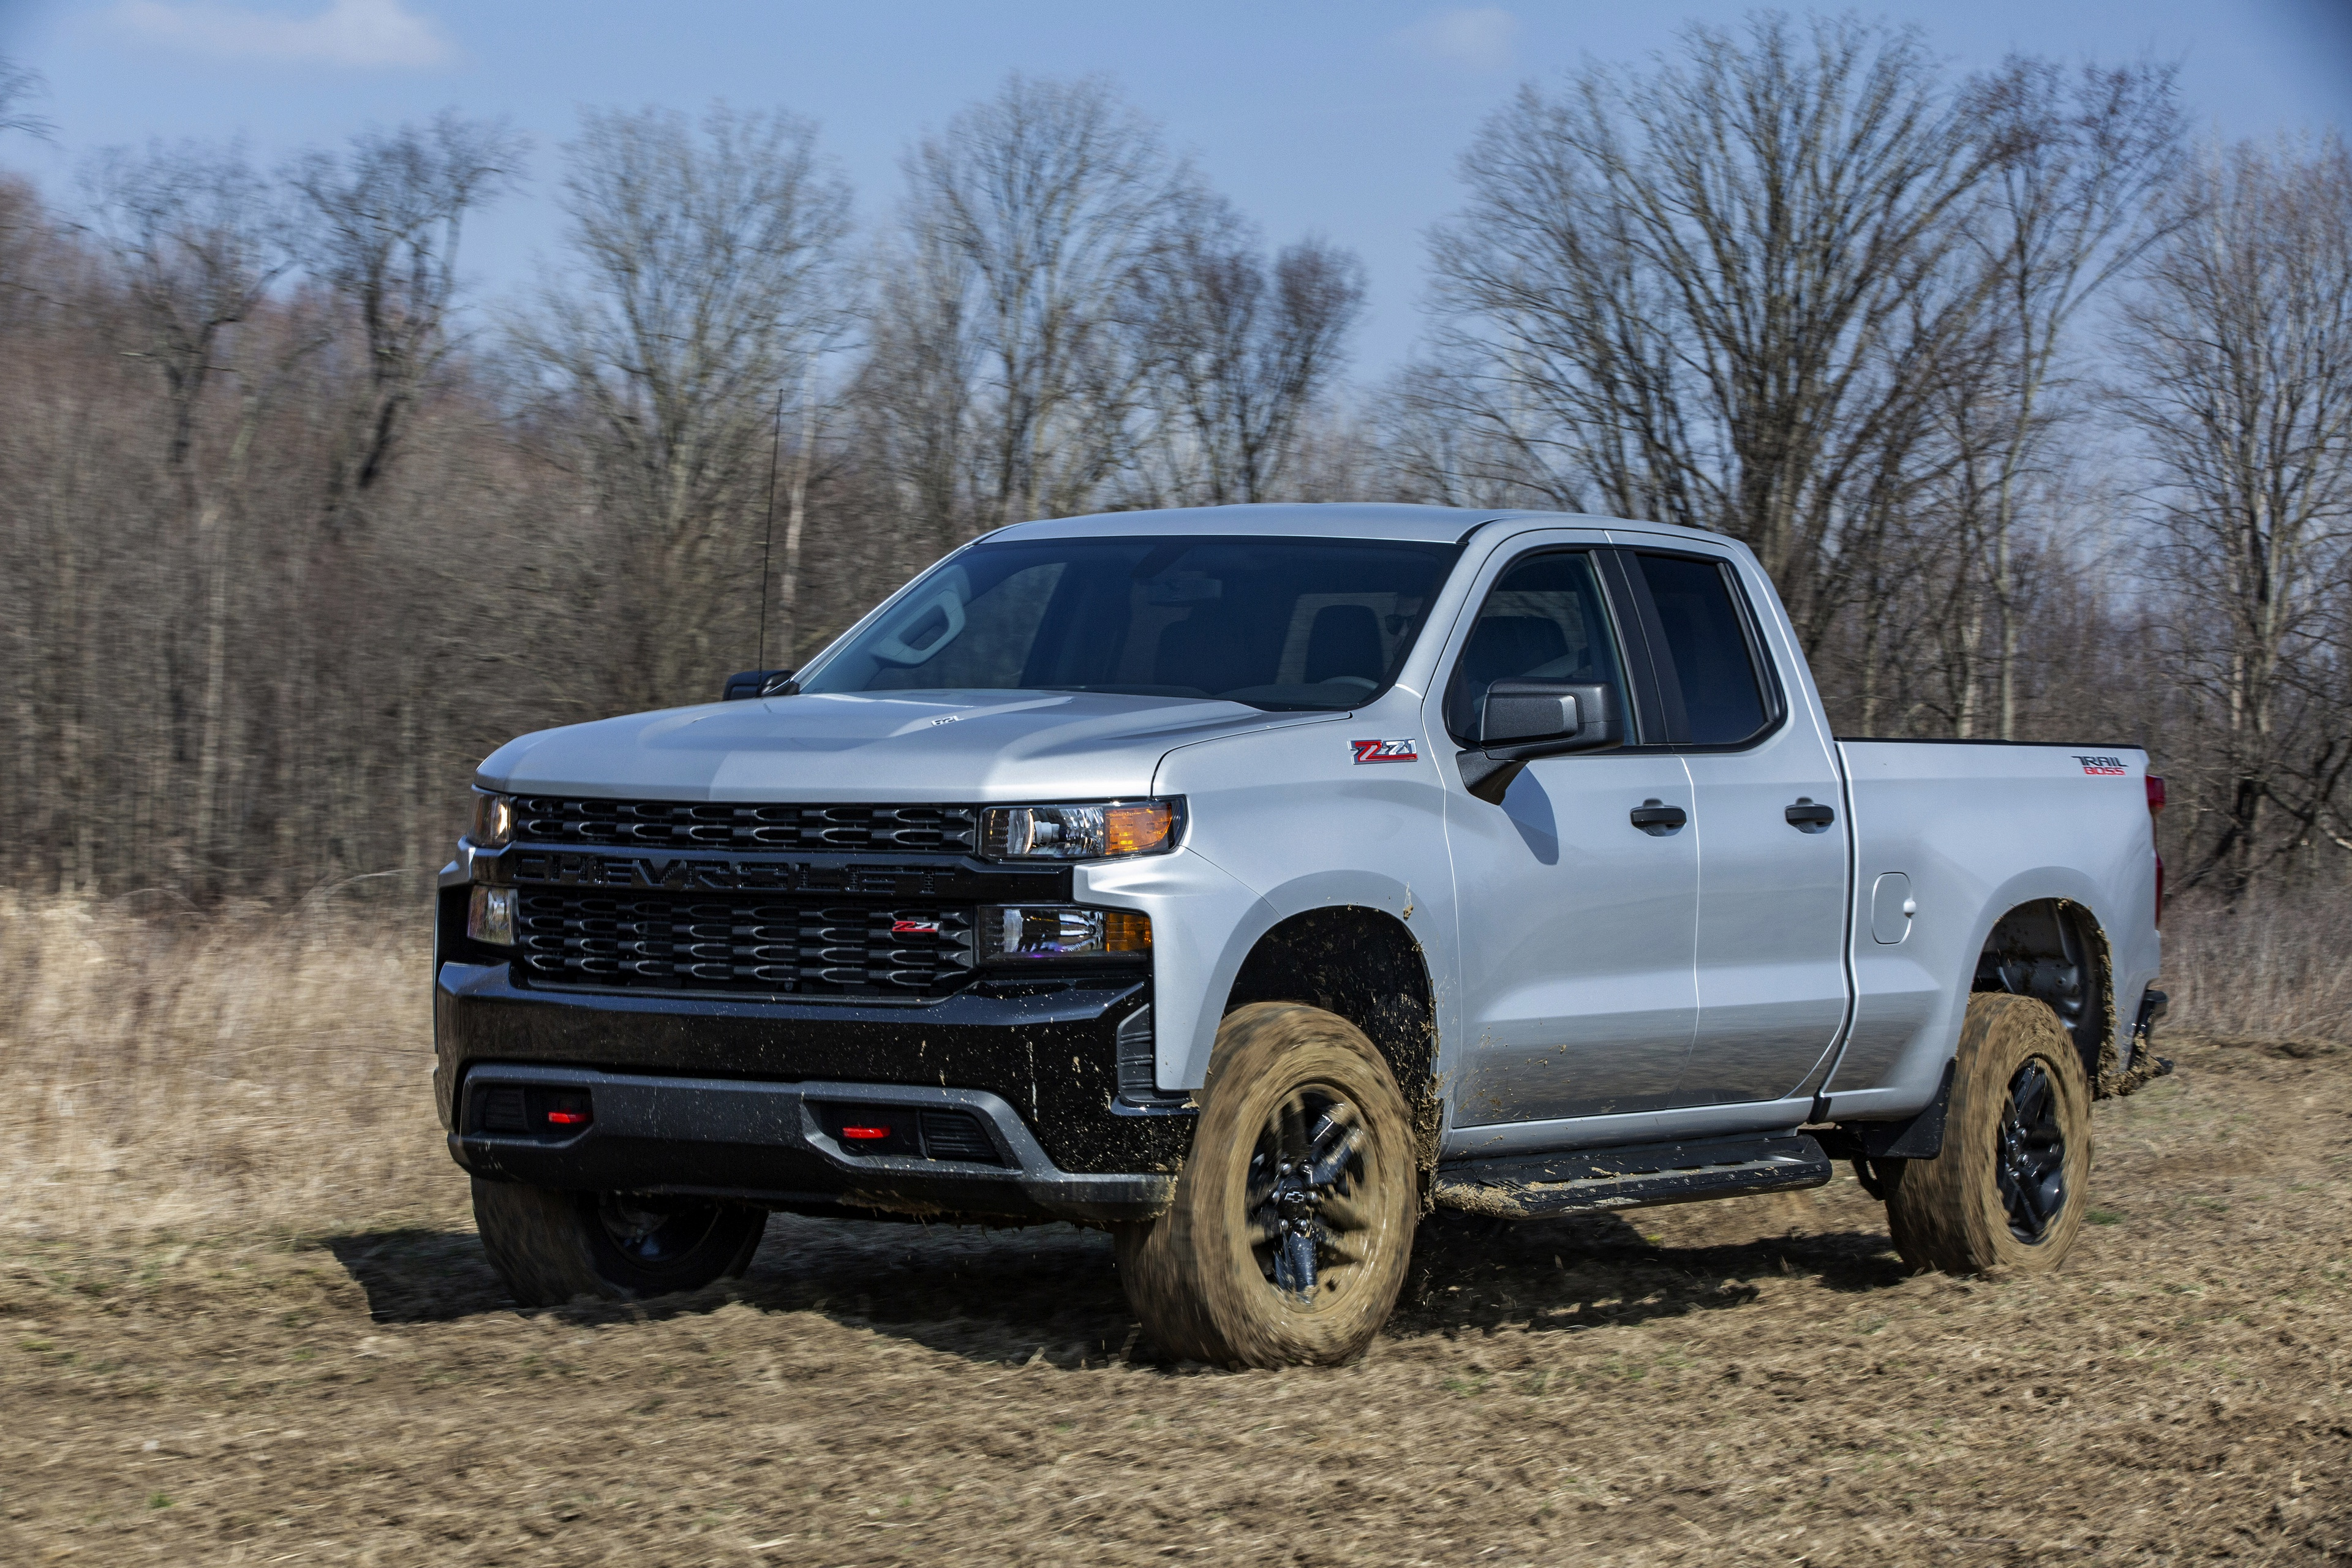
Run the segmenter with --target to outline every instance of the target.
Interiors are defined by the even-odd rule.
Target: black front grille
[[[879,851],[902,854],[968,855],[977,850],[978,807],[958,805],[789,805],[636,801],[521,796],[516,799],[516,839],[560,847],[622,847],[827,852]]]
[[[652,891],[523,888],[518,889],[517,960],[528,979],[541,984],[702,992],[920,998],[956,990],[972,973],[972,942],[969,910],[854,905],[811,899],[762,899]]]

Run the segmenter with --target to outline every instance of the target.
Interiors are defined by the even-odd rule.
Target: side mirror
[[[1456,762],[1465,788],[1475,797],[1497,805],[1527,762],[1534,758],[1608,748],[1622,742],[1623,727],[1613,688],[1608,685],[1509,678],[1492,682],[1482,702],[1477,748],[1461,752]]]
[[[740,671],[729,677],[723,686],[720,700],[748,700],[794,694],[799,690],[792,669]]]
[[[1614,743],[1620,737],[1620,724],[1611,687],[1601,684],[1571,683],[1529,679],[1509,679],[1495,681],[1487,689],[1482,704],[1479,745],[1486,747],[1544,744],[1551,752],[1551,742],[1563,742],[1559,751],[1594,749]]]

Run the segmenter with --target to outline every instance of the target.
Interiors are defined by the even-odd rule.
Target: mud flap
[[[1936,1096],[1927,1106],[1906,1121],[1848,1122],[1811,1131],[1830,1156],[1861,1162],[1875,1160],[1933,1159],[1940,1153],[1957,1064],[1947,1060]]]
[[[2093,1084],[2095,1099],[2122,1098],[2174,1071],[2173,1062],[2152,1053],[2153,1027],[2168,1012],[2168,996],[2151,987],[2143,995],[2131,1035],[2133,1048],[2130,1067],[2123,1068],[2116,1041],[2117,1032],[2110,1028],[2103,1044]]]

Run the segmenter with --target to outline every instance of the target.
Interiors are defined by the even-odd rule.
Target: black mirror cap
[[[1496,680],[1488,688],[1482,703],[1479,744],[1487,747],[1574,740],[1580,749],[1607,745],[1618,739],[1619,721],[1613,690],[1609,685],[1517,678]]]
[[[799,689],[792,669],[740,671],[729,677],[722,689],[721,700],[751,700],[794,694]]]

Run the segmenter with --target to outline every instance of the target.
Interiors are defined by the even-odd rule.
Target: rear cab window
[[[1752,621],[1727,563],[1716,558],[1642,552],[1633,554],[1633,574],[1649,602],[1652,653],[1668,743],[1736,747],[1761,735],[1773,723],[1776,689],[1759,669]]]

